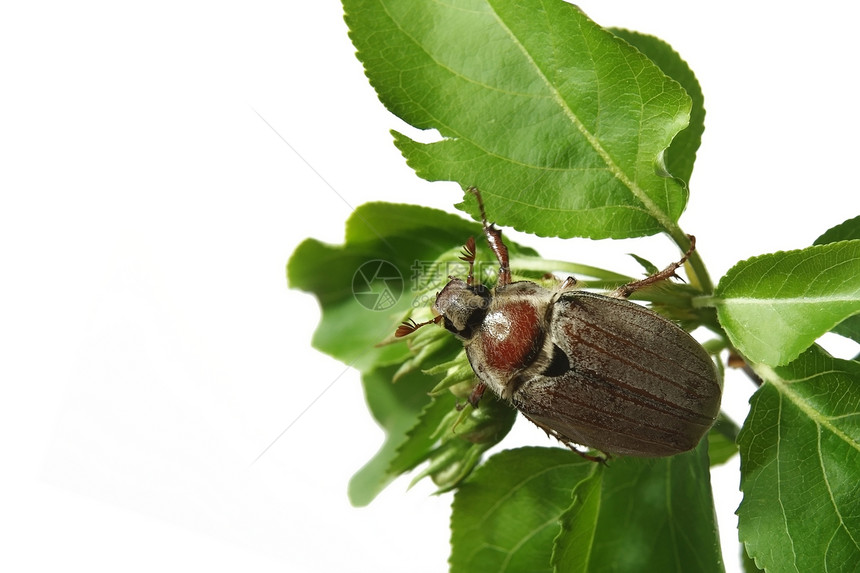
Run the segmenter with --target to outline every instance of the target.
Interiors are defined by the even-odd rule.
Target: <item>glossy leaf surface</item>
[[[663,571],[721,572],[723,567],[710,487],[707,439],[696,450],[669,458],[651,459],[624,458],[612,461],[606,470],[578,484],[574,494],[581,503],[574,503],[562,517],[563,529],[555,544],[554,563],[558,572]]]
[[[437,129],[443,138],[427,145],[396,132],[394,141],[418,175],[430,180],[450,180],[482,188],[491,218],[502,225],[544,236],[614,238],[648,235],[674,228],[687,200],[686,185],[669,176],[663,154],[678,133],[688,125],[692,103],[685,91],[645,55],[587,18],[579,9],[561,0],[456,0],[441,3],[427,0],[343,0],[351,37],[373,87],[389,110],[419,129]],[[458,206],[475,215],[474,204],[465,203]],[[678,169],[689,173],[691,161]]]
[[[474,571],[538,572],[619,571],[723,571],[709,485],[707,440],[694,452],[663,459],[618,458],[603,466],[561,449],[525,448],[503,452],[488,460],[457,492],[453,506],[451,573]]]
[[[860,216],[848,220],[828,230],[814,241],[813,245],[826,244],[846,240],[860,239]],[[847,318],[833,328],[832,331],[840,335],[860,343],[860,313]]]
[[[860,464],[860,366],[857,362],[832,358],[814,345],[789,365],[775,368],[759,366],[756,371],[766,382],[751,399],[751,411],[739,436],[743,501],[738,511],[740,538],[760,568],[770,571],[850,571],[860,560],[860,481],[856,478]]]
[[[740,262],[721,279],[717,288],[715,301],[719,319],[734,346],[750,360],[770,365],[782,365],[794,359],[820,336],[847,318],[860,312],[860,239],[815,246],[800,250],[763,255]]]

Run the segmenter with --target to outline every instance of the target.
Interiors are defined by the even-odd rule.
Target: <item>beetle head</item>
[[[449,282],[437,296],[434,307],[443,318],[445,328],[456,335],[464,339],[471,338],[476,328],[481,325],[486,315],[491,299],[491,291],[481,284],[470,285],[458,278],[452,278]]]

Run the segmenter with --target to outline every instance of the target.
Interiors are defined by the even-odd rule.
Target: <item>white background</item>
[[[287,289],[283,267],[292,250],[308,235],[337,244],[352,207],[373,199],[417,203],[448,209],[462,197],[453,184],[427,183],[414,176],[391,143],[389,128],[408,129],[382,108],[355,61],[338,2],[7,3],[0,11],[0,301],[0,335],[2,467],[0,474],[0,568],[7,571],[54,571],[82,565],[91,571],[439,572],[447,569],[449,496],[433,497],[426,482],[407,492],[408,478],[397,481],[368,508],[352,509],[346,497],[347,480],[377,449],[383,437],[364,407],[357,373],[309,348],[319,313],[313,297]],[[772,3],[592,0],[580,3],[598,23],[649,32],[670,42],[691,64],[704,88],[708,117],[682,228],[694,234],[716,280],[736,261],[755,254],[808,246],[822,231],[860,212],[856,173],[860,148],[855,79],[857,9],[838,2]],[[678,256],[666,239],[559,243],[513,234],[548,255],[638,273],[625,253],[634,250],[657,263]],[[737,460],[713,473],[728,569],[737,570],[733,511],[739,502]],[[750,386],[739,376],[727,380],[726,410],[742,421]],[[518,423],[510,443],[550,444],[539,430]],[[253,466],[251,461],[312,403],[306,413]]]

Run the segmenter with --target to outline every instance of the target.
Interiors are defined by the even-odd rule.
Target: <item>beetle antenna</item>
[[[442,319],[442,315],[438,315],[432,319],[421,323],[417,323],[411,318],[403,322],[396,330],[394,336],[398,338],[406,336],[412,333],[422,327],[432,323],[439,323]]]
[[[690,246],[682,258],[677,262],[671,264],[663,270],[644,279],[627,284],[617,288],[611,295],[620,298],[628,298],[632,293],[636,291],[672,277],[679,278],[675,271],[683,265],[694,251],[696,244],[696,238],[692,235],[686,235],[690,241]]]
[[[473,186],[467,190],[475,195],[477,200],[485,235],[490,246],[500,263],[498,282],[497,286],[503,286],[511,282],[511,274],[510,270],[508,250],[502,239],[502,235],[501,230],[497,229],[487,221],[483,201],[480,192],[477,187]]]
[[[474,264],[476,252],[476,247],[474,237],[469,237],[461,252],[459,259],[469,264],[469,270],[467,278],[467,285],[472,286],[474,282]]]

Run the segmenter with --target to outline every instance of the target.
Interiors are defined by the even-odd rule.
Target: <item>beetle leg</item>
[[[582,451],[574,447],[571,443],[563,441],[564,445],[569,449],[582,457],[587,460],[605,465],[610,457],[610,454],[604,454],[605,457],[597,456],[592,455]]]
[[[691,243],[689,248],[682,258],[677,262],[671,264],[663,270],[644,279],[627,284],[617,288],[610,295],[619,298],[627,298],[634,292],[662,281],[677,276],[675,271],[684,264],[695,249],[696,242],[694,235],[686,235]]]
[[[558,301],[561,296],[571,291],[577,290],[578,281],[574,277],[568,276],[565,280],[560,282],[553,291],[553,296],[551,300],[551,305]]]
[[[574,277],[568,276],[561,284],[558,288],[558,291],[562,291],[573,290],[575,289],[578,282]]]
[[[502,239],[502,235],[501,230],[497,229],[487,221],[480,191],[473,186],[468,189],[476,196],[482,221],[484,232],[490,247],[498,259],[500,266],[497,286],[503,286],[511,282],[511,274],[510,270],[508,250]]]
[[[477,408],[479,402],[486,388],[486,385],[480,381],[473,389],[467,401],[475,408]]]
[[[480,401],[486,389],[486,384],[480,382],[474,386],[468,399],[467,398],[467,403],[470,404],[473,408],[477,408]],[[461,404],[457,403],[456,408],[458,411],[462,411],[466,406],[466,404]]]

